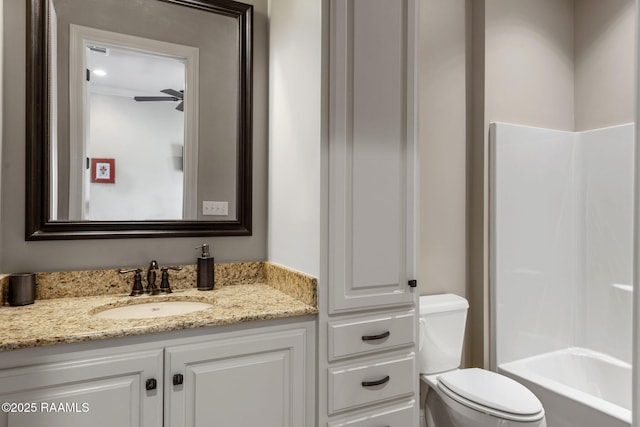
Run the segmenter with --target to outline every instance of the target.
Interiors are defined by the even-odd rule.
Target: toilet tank
[[[419,361],[421,374],[434,374],[460,368],[466,323],[466,318],[469,305],[465,298],[452,294],[440,294],[441,295],[420,296],[420,312]]]

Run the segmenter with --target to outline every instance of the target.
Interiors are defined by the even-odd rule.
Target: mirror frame
[[[49,212],[50,160],[50,123],[48,50],[49,42],[48,34],[49,0],[29,0],[27,7],[26,105],[26,240],[57,240],[156,237],[221,236],[251,236],[252,212],[252,31],[253,6],[229,0],[155,0],[233,17],[238,20],[239,42],[239,73],[238,138],[237,157],[236,220],[226,221],[187,220],[155,221],[51,221]]]

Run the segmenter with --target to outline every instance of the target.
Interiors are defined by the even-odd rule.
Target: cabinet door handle
[[[183,383],[183,381],[184,379],[182,374],[174,374],[173,379],[173,385],[175,386],[184,384]]]
[[[157,382],[155,378],[149,378],[151,379],[147,379],[146,382],[145,386],[147,391],[154,390],[157,388]]]
[[[390,336],[390,331],[386,331],[386,332],[376,335],[366,335],[362,336],[362,340],[365,341],[369,341],[378,340],[386,338]]]
[[[390,376],[385,376],[385,377],[379,380],[375,381],[364,381],[361,383],[363,387],[369,387],[381,385],[386,383],[390,380]]]

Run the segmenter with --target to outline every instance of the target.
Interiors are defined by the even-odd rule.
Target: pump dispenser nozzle
[[[209,245],[205,243],[200,246],[198,246],[194,249],[202,249],[202,256],[203,258],[208,257],[210,257],[209,246]]]

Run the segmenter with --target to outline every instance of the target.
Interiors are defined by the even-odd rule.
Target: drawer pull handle
[[[362,336],[362,340],[364,341],[368,341],[379,340],[386,338],[390,336],[390,331],[386,331],[386,332],[376,335],[366,335]]]
[[[381,385],[386,383],[390,380],[390,376],[388,376],[376,381],[364,381],[361,383],[363,387],[369,387]]]
[[[155,390],[157,387],[157,383],[156,379],[152,378],[146,380],[145,387],[147,391]]]

